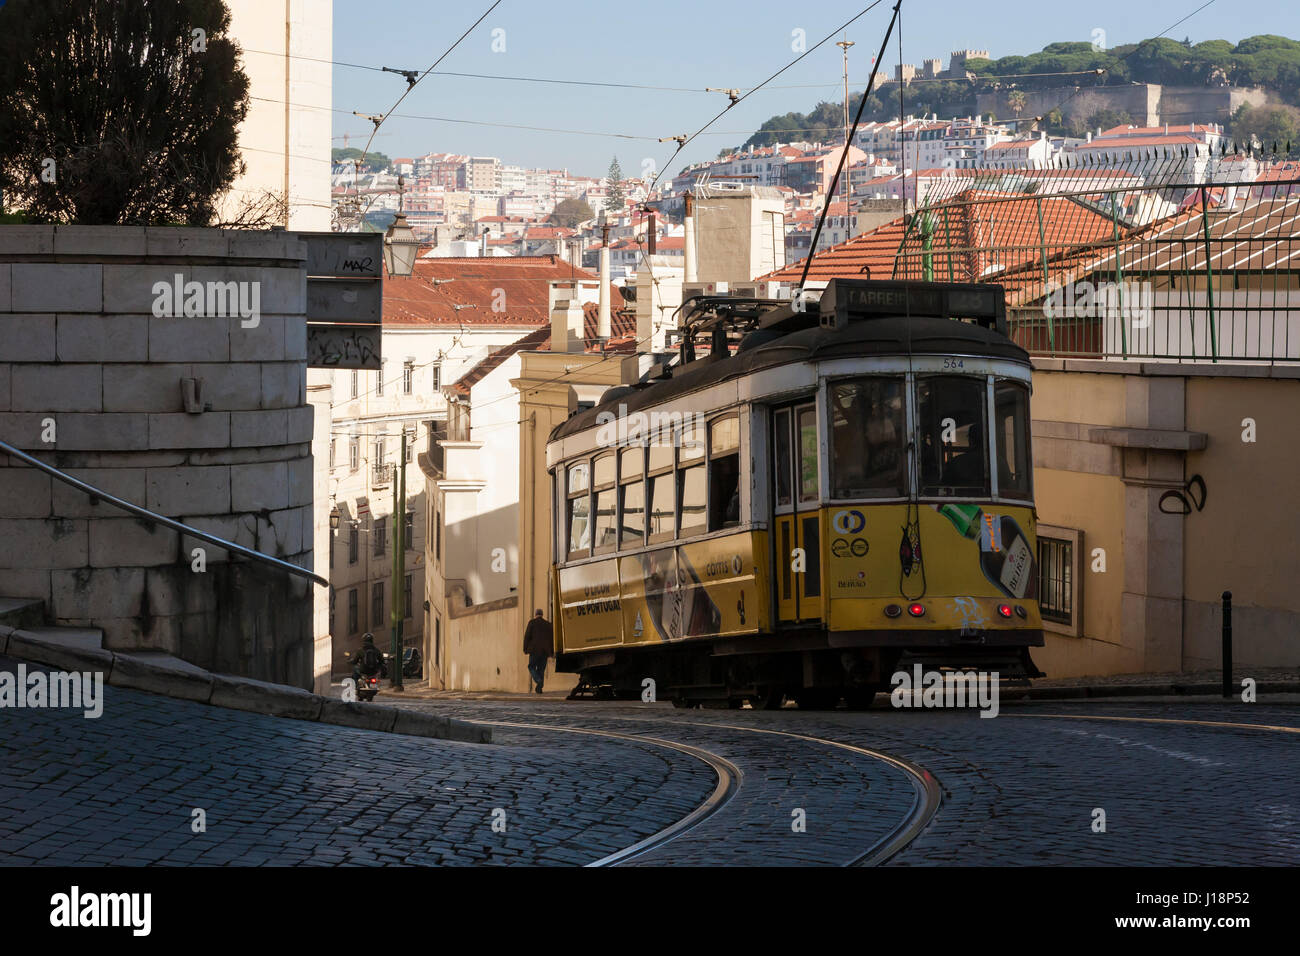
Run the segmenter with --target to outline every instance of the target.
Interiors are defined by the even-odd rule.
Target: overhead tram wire
[[[874,0],[869,5],[758,84],[740,96],[729,94],[729,103],[694,133],[684,137],[667,137],[678,140],[678,147],[656,174],[647,188],[647,195],[653,191],[665,172],[684,148],[703,133],[727,112],[758,91],[830,40],[880,4],[883,0]],[[646,262],[652,284],[657,285],[653,269],[643,246],[638,238],[637,243],[642,260]],[[651,324],[653,329],[654,321],[652,316]],[[873,67],[873,78],[876,71]]]
[[[360,162],[364,160],[379,128],[388,117],[423,79],[427,76],[468,37],[470,33],[490,15],[503,0],[495,0],[485,12],[421,75],[412,82],[408,81],[407,87],[388,111],[380,116],[374,123],[374,127],[362,150],[362,154],[354,169],[359,169]]]
[[[867,88],[860,100],[853,124],[846,139],[839,162],[827,192],[827,199],[824,205],[811,241],[798,286],[799,294],[802,300],[802,293],[821,232],[830,209],[831,201],[847,159],[850,145],[858,127],[877,74],[880,62],[887,48],[888,41],[899,18],[902,0],[897,0],[891,19],[872,69]]]
[[[841,25],[837,27],[816,43],[754,87],[749,90],[735,100],[731,102],[693,134],[680,138],[676,149],[650,183],[650,190],[653,190],[654,187],[662,177],[664,172],[686,145],[694,139],[702,134],[715,122],[730,109],[735,106],[754,93],[767,86],[768,83],[788,70],[804,58],[826,43],[836,35],[842,32],[859,19],[868,13],[882,2],[882,0],[873,0],[873,2]],[[568,378],[571,373],[566,371],[551,379],[540,383],[529,391],[537,391],[552,384],[556,384]],[[653,336],[654,323],[652,318],[651,326],[652,330],[650,335],[636,341],[635,345],[640,346],[651,340]],[[498,398],[483,404],[480,408],[493,404],[498,401],[502,401],[513,396],[502,396]],[[497,0],[489,10],[473,25],[476,27],[501,0]],[[645,255],[644,247],[638,239],[638,246],[644,259]],[[392,108],[396,107],[410,90],[410,87]],[[655,281],[653,275],[653,267],[647,262],[651,275],[652,281]],[[435,62],[434,66],[444,58],[448,54],[444,54],[439,60]],[[897,17],[898,5],[895,6],[895,17]],[[391,112],[384,115],[385,120],[391,114]],[[874,67],[872,74],[873,79],[876,72]],[[376,123],[375,130],[377,131],[380,125]],[[859,111],[859,119],[861,114],[861,104]],[[879,55],[876,62],[878,68]],[[847,148],[843,154],[847,156]],[[425,76],[431,71],[426,71]],[[893,21],[891,18],[891,30]],[[886,38],[886,43],[888,39],[888,32]],[[465,39],[463,34],[461,40]],[[613,353],[616,355],[622,354],[620,353]],[[470,31],[475,27],[471,26]],[[857,124],[855,120],[855,130]],[[866,96],[863,100],[865,103]],[[446,52],[450,53],[450,49]],[[426,364],[434,364],[431,362]],[[465,35],[468,35],[468,30]],[[373,132],[371,138],[373,139]]]

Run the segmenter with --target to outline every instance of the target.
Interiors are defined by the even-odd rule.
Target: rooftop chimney
[[[577,281],[554,281],[549,282],[549,296],[551,327],[550,351],[555,352],[583,352],[585,347],[584,336],[584,314]]]
[[[607,221],[602,221],[602,244],[599,255],[599,273],[600,283],[599,294],[597,335],[603,342],[608,341],[611,336],[610,287],[609,225]]]
[[[694,200],[693,194],[688,190],[684,195],[685,209],[683,237],[684,241],[684,282],[694,282],[698,280],[695,241]]]

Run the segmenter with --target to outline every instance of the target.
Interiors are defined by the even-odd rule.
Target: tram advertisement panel
[[[832,630],[881,627],[883,604],[924,597],[926,618],[909,622],[909,626],[925,628],[982,627],[994,623],[993,608],[1002,601],[1023,602],[1028,616],[1013,626],[1041,627],[1037,606],[1036,534],[1032,508],[999,504],[956,502],[914,505],[853,505],[828,508],[828,553],[827,576]]]
[[[602,647],[621,644],[621,606],[617,570],[618,560],[612,559],[564,568],[559,571],[563,647],[566,651]]]
[[[625,643],[629,645],[667,641],[680,636],[681,605],[674,548],[670,547],[661,550],[626,556],[620,559],[620,575],[622,582],[622,621]]]
[[[722,538],[696,542],[679,547],[679,566],[682,584],[682,616],[683,636],[756,633],[766,617],[766,598],[760,595],[752,553],[752,534],[740,533]]]

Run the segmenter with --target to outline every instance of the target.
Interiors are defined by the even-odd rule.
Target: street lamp
[[[395,218],[385,233],[384,242],[384,250],[385,264],[390,277],[408,277],[412,275],[419,244],[402,211],[402,200],[404,188],[404,176],[398,175],[399,209]]]
[[[337,507],[334,507],[329,514],[329,525],[331,530],[338,530],[340,523],[340,513]]]

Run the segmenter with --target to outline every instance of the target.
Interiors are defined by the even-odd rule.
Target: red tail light
[[[919,618],[925,614],[925,607],[919,603],[913,603],[908,606],[908,612],[911,616]]]
[[[1006,604],[1002,604],[997,607],[997,611],[1000,616],[1006,619],[1012,618],[1013,612],[1011,606]]]

